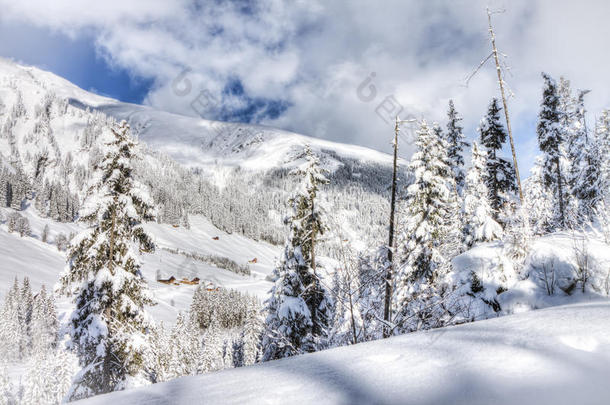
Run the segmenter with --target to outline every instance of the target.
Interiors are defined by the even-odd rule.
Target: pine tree
[[[34,299],[31,324],[32,346],[32,350],[37,356],[48,352],[57,345],[58,335],[58,328],[59,324],[52,295],[48,296],[44,284],[41,290]]]
[[[265,302],[267,311],[266,328],[263,345],[265,352],[263,357],[264,361],[315,351],[324,345],[328,334],[329,323],[332,319],[331,310],[332,303],[319,275],[316,271],[315,254],[315,246],[319,236],[325,229],[322,219],[322,212],[316,201],[320,185],[328,182],[316,158],[308,146],[304,151],[305,164],[292,172],[301,177],[301,184],[296,194],[290,201],[292,215],[287,221],[290,227],[289,237],[286,243],[283,256],[273,272],[274,285],[271,291],[271,297]]]
[[[220,326],[217,318],[213,318],[203,337],[203,344],[204,346],[202,356],[202,360],[199,372],[202,373],[210,372],[220,370],[224,368],[223,343]]]
[[[32,235],[31,234],[31,229],[29,221],[26,217],[20,216],[17,223],[17,230],[19,233],[21,237],[28,236]]]
[[[0,404],[5,405],[9,405],[17,403],[17,399],[15,397],[14,388],[10,377],[9,376],[7,365],[4,362],[3,358],[0,362]]]
[[[561,124],[562,114],[560,109],[558,92],[556,82],[548,75],[544,73],[542,75],[545,81],[545,86],[543,92],[543,96],[537,129],[539,146],[544,155],[544,172],[543,177],[546,190],[553,196],[554,202],[553,206],[554,212],[553,230],[560,229],[564,229],[568,224],[566,212],[566,201],[567,183],[566,174],[562,170],[565,157],[564,141],[561,129]]]
[[[542,157],[537,157],[531,170],[531,174],[527,181],[526,188],[526,204],[530,221],[531,230],[534,235],[543,235],[551,231],[553,218],[552,205],[552,200],[546,190],[544,182],[544,161]]]
[[[13,285],[6,295],[4,305],[0,314],[0,318],[2,326],[0,329],[0,336],[2,343],[0,346],[0,354],[4,359],[13,360],[17,360],[21,358],[21,352],[20,348],[22,340],[22,329],[23,321],[21,318],[20,297],[21,295],[18,280],[19,279],[15,278]]]
[[[576,106],[574,123],[569,134],[568,149],[568,155],[571,162],[571,168],[569,181],[570,193],[578,202],[576,218],[577,225],[594,222],[595,212],[602,199],[601,169],[602,164],[597,133],[589,134],[586,123],[586,110],[584,104],[584,97],[589,91],[579,91]]]
[[[264,330],[264,325],[259,316],[259,304],[253,303],[248,306],[245,325],[241,337],[241,343],[242,363],[246,366],[251,365],[259,361],[261,352],[261,341]],[[236,359],[234,356],[234,363]]]
[[[30,285],[29,278],[25,277],[20,292],[18,302],[20,326],[21,326],[21,336],[19,350],[21,358],[27,357],[31,353],[32,317],[34,306],[34,297]]]
[[[487,168],[485,177],[485,181],[489,192],[489,199],[493,212],[494,219],[499,222],[503,207],[511,200],[511,196],[517,191],[516,181],[512,164],[510,161],[499,156],[499,154],[506,140],[507,135],[500,121],[500,114],[501,108],[498,103],[498,100],[494,98],[489,106],[487,115],[481,122],[479,129],[481,140],[481,144],[486,148],[487,156]]]
[[[153,303],[140,269],[138,251],[153,251],[154,245],[141,226],[143,221],[152,220],[152,203],[144,188],[133,179],[131,162],[138,158],[135,142],[129,137],[129,126],[124,121],[111,129],[111,136],[105,148],[105,156],[98,169],[85,205],[81,212],[81,220],[89,224],[89,228],[72,241],[67,270],[60,279],[65,295],[75,295],[76,308],[71,317],[72,328],[70,332],[73,344],[77,350],[82,369],[70,398],[76,399],[124,388],[130,379],[139,377],[149,321],[143,307]]]
[[[398,311],[395,321],[398,332],[407,332],[422,328],[441,326],[444,309],[438,304],[442,298],[443,292],[441,281],[447,269],[448,259],[443,253],[446,238],[451,231],[451,227],[454,204],[453,184],[449,160],[446,154],[446,143],[423,121],[417,134],[417,152],[413,155],[409,167],[414,176],[414,182],[407,188],[406,207],[403,214],[403,228],[399,236],[399,269],[397,281],[398,287],[395,299],[398,306]]]
[[[23,403],[30,404],[58,404],[66,401],[66,396],[71,386],[73,377],[76,371],[74,355],[65,350],[52,350],[47,352],[37,354],[28,365],[28,369],[24,379],[22,398]]]
[[[168,362],[168,368],[165,372],[164,381],[174,378],[195,374],[200,366],[201,344],[199,340],[198,332],[191,321],[181,313],[177,318],[176,323],[172,329],[166,347],[170,355]]]
[[[568,227],[572,228],[583,225],[585,219],[579,215],[579,197],[575,194],[577,179],[580,175],[585,144],[587,143],[584,104],[584,96],[587,92],[579,92],[579,97],[573,96],[569,81],[561,76],[557,91],[559,99],[560,127],[562,140],[560,164],[566,186],[563,189],[565,222]]]
[[[469,248],[478,243],[490,241],[501,238],[502,234],[502,227],[494,220],[492,210],[488,198],[489,194],[485,183],[486,161],[486,152],[480,150],[475,141],[472,146],[472,166],[466,177],[466,183],[464,192],[463,211],[463,220],[464,226],[463,231],[464,243]]]
[[[445,139],[448,145],[447,153],[450,163],[458,193],[460,195],[462,195],[464,184],[465,175],[464,170],[464,160],[463,156],[464,148],[468,147],[468,145],[463,134],[463,127],[459,124],[462,119],[455,109],[453,100],[449,100],[447,131],[445,135]]]

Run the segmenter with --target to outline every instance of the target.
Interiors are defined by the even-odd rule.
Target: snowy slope
[[[289,165],[296,155],[301,152],[305,144],[310,144],[315,151],[322,152],[323,161],[330,170],[341,164],[332,156],[334,152],[340,156],[370,162],[389,165],[392,159],[389,155],[360,146],[343,144],[322,140],[268,127],[257,125],[218,122],[168,113],[146,106],[124,103],[88,92],[53,74],[34,67],[22,66],[0,57],[0,97],[2,85],[19,88],[24,95],[42,93],[51,91],[61,98],[67,99],[73,106],[83,109],[88,108],[101,111],[118,119],[127,119],[142,140],[154,150],[165,153],[181,164],[188,166],[239,167],[256,170],[265,170]]]
[[[143,273],[158,304],[148,309],[156,321],[163,321],[167,324],[172,324],[175,320],[177,312],[188,310],[196,287],[187,285],[167,285],[156,282],[157,270],[164,277],[172,276],[179,278],[186,277],[190,279],[198,277],[202,282],[246,292],[264,299],[272,284],[265,278],[272,270],[281,249],[262,242],[256,242],[235,234],[230,235],[217,229],[205,219],[197,216],[191,218],[191,230],[160,224],[150,224],[146,226],[157,242],[157,251],[151,254],[142,255]],[[78,232],[81,228],[75,224],[61,224],[39,216],[32,208],[20,212],[30,220],[32,231],[32,237],[22,237],[15,233],[8,233],[6,224],[0,226],[0,283],[0,297],[4,297],[15,277],[22,278],[26,276],[30,279],[33,289],[38,290],[43,284],[49,287],[54,286],[66,265],[66,253],[58,251],[54,243],[55,236],[59,233]],[[250,276],[240,275],[212,265],[164,250],[163,248],[178,249],[187,252],[201,255],[212,254],[229,258],[241,265],[247,265],[252,273]],[[66,298],[60,298],[58,302],[60,316],[71,308]],[[44,243],[39,239],[45,225],[49,223],[51,231],[48,243]],[[258,258],[256,264],[247,264],[254,257]],[[12,210],[4,209],[5,215]],[[219,240],[212,240],[217,236]]]
[[[610,394],[610,386],[607,382],[610,371],[610,303],[604,301],[558,307],[455,327],[415,333],[380,341],[355,345],[258,365],[199,376],[182,378],[158,385],[96,397],[82,402],[89,405],[100,404],[243,404],[247,403],[268,404],[302,403],[307,404],[553,404],[606,404]]]

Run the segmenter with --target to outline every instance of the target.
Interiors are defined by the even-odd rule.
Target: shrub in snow
[[[41,235],[41,240],[43,243],[47,243],[49,234],[49,228],[48,224],[45,224],[45,226]]]
[[[69,246],[69,244],[68,239],[64,233],[58,233],[55,238],[55,242],[56,246],[59,251],[66,251]]]
[[[505,292],[517,282],[518,276],[511,261],[506,254],[501,242],[493,242],[479,245],[472,249],[454,258],[452,262],[452,272],[447,275],[447,284],[451,286],[451,292],[449,300],[453,303],[455,309],[453,322],[458,323],[478,320],[496,316],[502,309],[498,296]]]

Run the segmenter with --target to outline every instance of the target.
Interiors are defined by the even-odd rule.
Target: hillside
[[[464,404],[604,404],[610,394],[607,377],[610,372],[610,303],[604,301],[563,306],[464,325],[417,333],[315,353],[288,359],[200,376],[181,378],[167,383],[96,397],[79,403],[90,405],[101,404],[187,404],[200,403],[213,404],[274,403],[315,404],[422,404],[441,403]]]
[[[15,195],[15,201],[21,197],[38,199],[37,211],[43,211],[44,200],[56,200],[42,214],[62,222],[69,222],[75,219],[80,203],[84,198],[91,167],[100,157],[100,138],[115,120],[127,119],[145,154],[144,162],[136,162],[137,177],[152,188],[153,197],[159,209],[158,222],[187,226],[189,213],[207,217],[220,230],[244,235],[252,239],[281,244],[284,236],[282,225],[286,201],[293,184],[287,172],[301,161],[304,145],[310,145],[330,173],[331,183],[327,188],[326,204],[330,210],[340,213],[343,220],[337,222],[341,236],[363,246],[375,245],[385,238],[384,224],[387,211],[387,187],[391,178],[391,156],[367,148],[330,142],[261,126],[215,122],[158,111],[149,107],[123,103],[87,92],[51,73],[0,59],[0,166],[12,173],[14,187],[23,195]],[[54,212],[53,204],[64,204],[67,198],[67,212]],[[401,175],[401,182],[407,181],[408,175]]]

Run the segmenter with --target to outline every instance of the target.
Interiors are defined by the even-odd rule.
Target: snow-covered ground
[[[158,270],[163,278],[173,276],[178,279],[199,277],[201,282],[238,290],[255,295],[261,299],[265,298],[271,286],[266,277],[272,270],[281,249],[265,243],[253,241],[240,235],[226,233],[217,229],[204,218],[197,216],[192,216],[190,229],[178,228],[165,224],[149,223],[146,227],[157,243],[156,253],[142,255],[143,273],[158,304],[149,309],[154,319],[169,324],[174,323],[177,313],[188,309],[196,286],[184,285],[168,285],[155,282]],[[58,251],[53,241],[56,235],[61,232],[67,234],[80,231],[79,225],[58,223],[46,218],[41,218],[33,208],[19,212],[29,219],[32,229],[32,237],[21,237],[16,233],[8,233],[6,225],[0,225],[0,281],[0,297],[4,297],[16,276],[20,279],[27,276],[30,280],[34,290],[38,290],[44,283],[48,289],[54,286],[66,265],[66,253]],[[200,255],[214,255],[230,259],[243,266],[248,266],[251,272],[251,276],[241,275],[180,254],[171,253],[163,248],[178,249],[182,252],[193,253]],[[46,223],[50,228],[49,243],[43,243],[39,238]],[[58,301],[61,318],[70,307],[64,299]],[[258,259],[256,263],[247,263],[254,258]],[[4,208],[5,215],[12,211]]]
[[[453,327],[409,334],[384,340],[350,346],[268,363],[199,376],[181,378],[167,383],[95,397],[81,403],[88,405],[103,404],[242,404],[246,403],[269,404],[470,404],[606,404],[610,395],[610,302],[594,301],[546,309]]]

